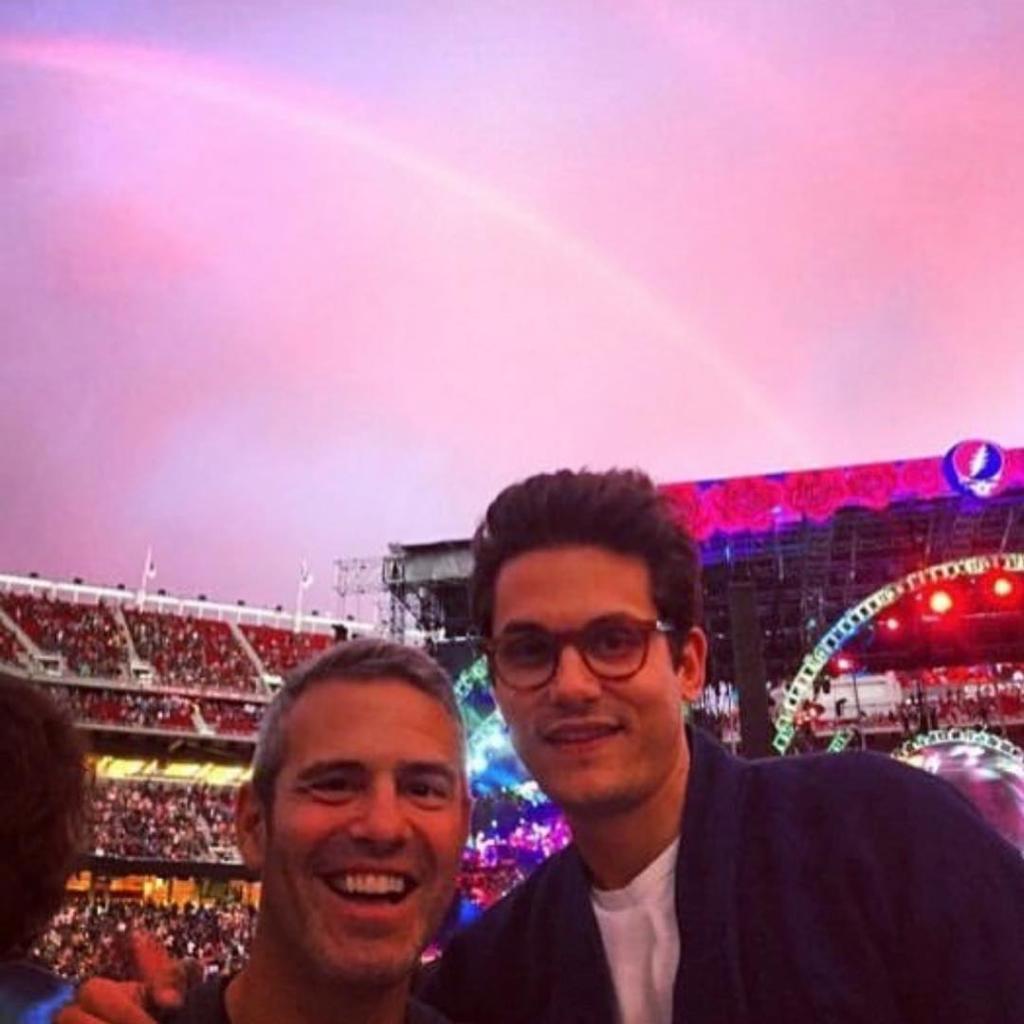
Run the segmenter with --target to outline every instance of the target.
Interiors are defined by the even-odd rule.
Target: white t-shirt
[[[591,889],[591,901],[600,931],[615,990],[618,1024],[671,1024],[674,988],[679,959],[679,935],[675,904],[675,872],[679,843],[678,838],[626,887],[616,890]]]

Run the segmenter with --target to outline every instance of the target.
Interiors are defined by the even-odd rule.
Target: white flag
[[[300,565],[300,569],[299,582],[300,588],[304,590],[309,588],[312,584],[314,578],[307,562],[303,560]]]

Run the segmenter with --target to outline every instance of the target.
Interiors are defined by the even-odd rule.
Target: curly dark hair
[[[67,879],[83,846],[86,833],[88,783],[84,744],[65,713],[41,690],[18,679],[0,675],[0,908],[0,959],[23,955],[62,903]]]
[[[594,546],[643,559],[649,567],[654,601],[660,617],[676,628],[678,638],[702,620],[702,605],[699,551],[666,497],[643,471],[615,469],[604,472],[562,470],[536,475],[505,488],[490,505],[472,540],[474,566],[470,584],[472,613],[476,629],[482,637],[491,635],[495,585],[501,568],[510,559],[533,550],[574,545]]]

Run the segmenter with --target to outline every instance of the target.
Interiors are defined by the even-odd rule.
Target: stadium
[[[262,712],[288,671],[331,645],[361,635],[385,634],[430,648],[451,672],[469,731],[469,762],[475,798],[472,831],[447,932],[469,922],[569,840],[568,828],[515,758],[468,628],[468,541],[392,546],[385,556],[337,562],[338,604],[371,594],[382,612],[375,622],[148,593],[146,573],[137,590],[13,575],[0,576],[0,660],[5,677],[28,679],[54,696],[89,735],[95,785],[90,850],[69,884],[68,901],[35,950],[40,959],[67,976],[127,976],[126,933],[140,926],[158,935],[175,955],[195,957],[207,973],[233,972],[243,961],[258,909],[259,887],[242,866],[233,837],[234,793],[246,774]],[[711,643],[708,683],[691,720],[745,756],[798,756],[809,750],[875,749],[951,779],[1013,844],[1024,845],[1024,449],[1004,450],[992,442],[963,442],[942,458],[667,485],[663,489],[700,544],[705,571],[705,624]]]
[[[749,1024],[836,1020],[896,1024],[1024,1021],[1024,330],[1024,25],[1019,2],[472,4],[67,0],[0,5],[0,810],[0,1023],[159,1021],[164,1024]]]

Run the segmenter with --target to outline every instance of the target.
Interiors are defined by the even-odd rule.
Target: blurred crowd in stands
[[[8,592],[0,595],[0,609],[43,655],[60,659],[63,674],[95,679],[132,680],[136,684],[184,690],[199,696],[210,691],[240,694],[266,694],[262,674],[281,675],[330,645],[333,636],[264,625],[239,624],[237,628],[227,622],[182,614],[144,610],[131,606],[67,601],[34,594]],[[27,664],[29,653],[12,630],[0,621],[0,662]]]
[[[302,662],[326,649],[332,643],[332,638],[326,634],[312,633],[298,633],[270,627],[241,624],[241,631],[256,652],[260,660],[268,671],[277,675],[283,675]]]
[[[0,623],[0,662],[5,662],[13,664],[17,662],[18,658],[18,642],[14,634],[9,631],[7,627]]]
[[[199,716],[211,732],[221,735],[251,737],[257,732],[266,704],[230,701],[202,700],[198,702]]]
[[[126,980],[133,975],[127,936],[131,929],[143,928],[157,937],[176,958],[193,957],[199,962],[205,974],[232,973],[241,968],[254,930],[256,910],[238,903],[216,903],[209,906],[161,904],[131,900],[71,898],[36,945],[33,956],[63,976],[76,980],[95,975]]]
[[[165,684],[190,689],[220,689],[235,692],[259,691],[260,683],[256,667],[236,639],[227,623],[181,615],[139,611],[129,608],[124,613],[139,658],[151,664]]]
[[[239,860],[234,837],[234,812],[235,790],[229,787],[179,783],[164,783],[145,780],[99,780],[94,794],[91,850],[98,856],[186,861],[235,862]]]
[[[66,686],[48,686],[49,692],[70,712],[76,721],[98,725],[158,729],[192,732],[199,732],[194,719],[194,703],[187,698],[166,694]]]
[[[0,596],[0,606],[20,628],[43,652],[63,656],[67,669],[74,674],[87,677],[117,678],[126,674],[128,667],[126,640],[111,611],[104,605],[75,604],[22,594],[9,593]]]
[[[69,710],[75,720],[83,724],[134,729],[151,729],[195,734],[252,737],[257,731],[265,706],[261,703],[206,699],[196,700],[173,694],[136,692],[130,690],[54,685],[47,688],[57,700]]]

